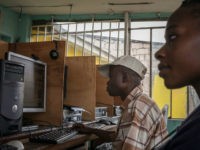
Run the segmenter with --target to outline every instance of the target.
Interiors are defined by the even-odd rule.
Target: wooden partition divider
[[[65,66],[66,64],[68,68],[67,75],[67,80],[66,85],[67,83],[67,89],[66,98],[64,99],[64,103],[65,105],[81,107],[87,111],[83,114],[83,120],[94,120],[95,118],[96,97],[96,73],[95,56],[78,56],[76,57],[66,57],[65,60]]]
[[[66,47],[66,43],[63,41],[58,41],[57,44],[57,50],[59,54],[59,57],[55,60],[50,57],[49,52],[53,49],[55,49],[55,42],[45,42],[23,43],[19,43],[9,44],[9,50],[29,57],[35,56],[39,58],[39,60],[43,61],[43,62],[47,63],[47,80],[46,101],[46,112],[36,113],[23,113],[24,117],[32,119],[33,121],[40,122],[43,124],[61,125],[63,120],[63,102],[64,72],[64,60]]]
[[[0,59],[4,59],[5,55],[5,54],[8,50],[9,44],[7,42],[1,41],[0,42]]]

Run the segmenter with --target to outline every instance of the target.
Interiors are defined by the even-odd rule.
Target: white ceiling
[[[173,11],[181,4],[182,0],[0,0],[0,5],[7,7],[14,10],[15,11],[20,12],[20,11],[22,7],[22,13],[33,15],[48,15],[53,14],[57,15],[62,14],[69,14],[70,12],[70,7],[72,4],[71,14],[99,14],[122,13],[126,11],[131,12],[129,13],[151,12],[171,12]],[[116,3],[113,5],[109,5],[109,3]],[[139,3],[150,3],[148,4],[137,4]],[[117,5],[120,4],[122,5]]]

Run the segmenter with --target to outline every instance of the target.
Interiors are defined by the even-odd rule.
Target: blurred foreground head
[[[169,88],[179,88],[187,85],[191,85],[195,87],[200,85],[200,0],[185,0],[182,4],[170,17],[167,24],[165,35],[166,42],[163,47],[159,49],[155,56],[160,62],[158,66],[159,71],[159,75],[164,79],[165,85]]]

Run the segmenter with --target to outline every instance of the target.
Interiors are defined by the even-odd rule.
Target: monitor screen
[[[22,63],[25,67],[24,74],[24,97],[23,108],[23,112],[45,112],[46,110],[46,73],[47,67],[46,63],[45,63],[41,61],[35,60],[29,57],[27,57],[23,55],[12,52],[8,52],[6,57],[7,57],[8,60]]]

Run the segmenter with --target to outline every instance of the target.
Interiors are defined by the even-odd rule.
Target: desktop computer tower
[[[21,131],[22,122],[23,108],[24,88],[24,65],[19,63],[5,60],[0,60],[0,135],[6,135],[14,133]]]

